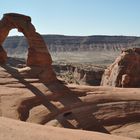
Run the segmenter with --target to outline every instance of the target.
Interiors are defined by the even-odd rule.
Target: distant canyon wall
[[[129,48],[136,47],[140,47],[140,37],[128,36],[73,36],[55,35],[43,35],[43,37],[49,48],[50,52],[69,52],[92,51],[119,51],[123,48]],[[10,55],[19,55],[20,57],[25,56],[27,52],[28,44],[26,38],[22,36],[11,36],[6,39],[3,45],[5,49],[8,53]]]

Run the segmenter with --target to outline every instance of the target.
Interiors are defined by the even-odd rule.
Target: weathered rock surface
[[[98,87],[85,86],[81,86],[71,85],[67,86],[60,82],[54,82],[51,84],[42,83],[39,79],[33,79],[25,78],[21,77],[17,70],[12,68],[8,66],[0,67],[0,116],[11,118],[28,122],[54,126],[68,128],[102,132],[106,133],[110,133],[118,135],[126,135],[126,131],[131,130],[131,133],[128,133],[127,136],[136,138],[140,137],[139,129],[140,131],[140,89],[136,88],[129,89],[125,88]]]
[[[49,81],[53,81],[56,80],[56,77],[53,71],[51,66],[52,60],[50,55],[47,49],[47,47],[42,37],[39,33],[36,32],[35,28],[32,24],[31,22],[31,18],[27,16],[19,14],[11,13],[7,14],[5,14],[0,22],[0,43],[1,47],[8,34],[11,29],[16,28],[18,29],[18,31],[23,33],[27,39],[27,40],[29,44],[27,62],[27,66],[29,66],[34,71],[35,66],[40,68],[40,70],[36,76],[37,79],[38,77],[44,81],[48,81],[48,79],[50,79]],[[7,57],[4,50],[2,48],[0,51],[0,55],[1,61],[0,59],[1,64],[5,63]],[[27,76],[29,72],[30,73],[30,71],[27,71],[26,69]],[[30,76],[30,74],[29,73],[29,78]]]
[[[106,86],[123,87],[140,87],[140,48],[135,48],[131,49],[123,50],[119,57],[116,59],[114,63],[105,70],[102,80],[101,85]]]
[[[0,46],[0,64],[5,64],[7,60],[7,55],[4,49]]]

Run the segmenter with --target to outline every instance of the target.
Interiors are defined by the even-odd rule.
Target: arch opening
[[[16,30],[18,29],[11,29],[9,33],[2,45],[7,54],[8,57],[21,58],[27,59],[27,49],[29,46],[27,42],[26,36],[25,38],[23,34],[24,33],[20,33]]]
[[[7,54],[7,64],[13,67],[18,68],[22,68],[26,67],[27,55],[28,51],[27,51],[29,46],[27,42],[26,36],[25,38],[23,34],[23,33],[20,32],[19,33],[17,29],[11,29],[9,32],[9,33],[2,45]]]

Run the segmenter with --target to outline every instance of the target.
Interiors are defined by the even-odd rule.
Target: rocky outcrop
[[[38,66],[39,71],[36,75],[36,77],[38,77],[42,79],[42,80],[46,82],[51,79],[52,81],[55,80],[56,80],[56,78],[51,66],[52,60],[50,55],[47,49],[47,47],[42,37],[39,33],[36,32],[35,28],[32,24],[31,22],[31,18],[27,16],[19,14],[11,13],[7,14],[5,14],[0,22],[0,45],[2,45],[2,44],[6,38],[10,30],[14,28],[17,28],[19,32],[22,32],[25,36],[26,37],[29,44],[27,62],[27,66],[31,67],[30,68],[29,72],[26,68],[26,71],[23,70],[22,73],[31,73],[30,70],[33,71],[37,70],[36,66],[37,68]],[[2,58],[1,60],[1,64],[5,63],[6,58],[5,51],[2,49],[1,48],[0,55],[1,55],[0,58]]]
[[[63,63],[65,64],[59,63],[54,63],[53,66],[55,73],[56,71],[57,76],[63,79],[66,83],[71,83],[72,85],[72,83],[80,85],[84,85],[99,86],[101,81],[102,76],[104,71],[104,68],[103,67],[99,67],[91,65],[81,64],[69,64]]]
[[[101,81],[102,75],[104,71],[104,69],[100,67],[93,67],[89,68],[91,67],[88,67],[84,68],[86,67],[80,68],[82,67],[76,67],[74,71],[74,77],[76,80],[78,84],[82,85],[86,85],[99,86]]]
[[[101,85],[106,86],[123,87],[140,87],[140,48],[132,48],[134,49],[129,49],[123,50],[119,57],[117,58],[113,64],[106,69],[102,78],[102,80]]]

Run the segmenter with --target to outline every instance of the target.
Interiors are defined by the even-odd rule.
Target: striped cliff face
[[[48,47],[49,51],[53,53],[58,52],[82,52],[109,52],[107,51],[113,52],[117,52],[122,50],[120,49],[127,48],[140,47],[140,39],[139,37],[119,36],[78,36],[72,36],[54,35],[42,35],[43,38]],[[8,53],[8,55],[15,55],[15,56],[19,54],[20,57],[25,57],[27,52],[28,52],[28,44],[26,38],[22,36],[10,36],[12,37],[8,37],[3,44],[4,48]]]

